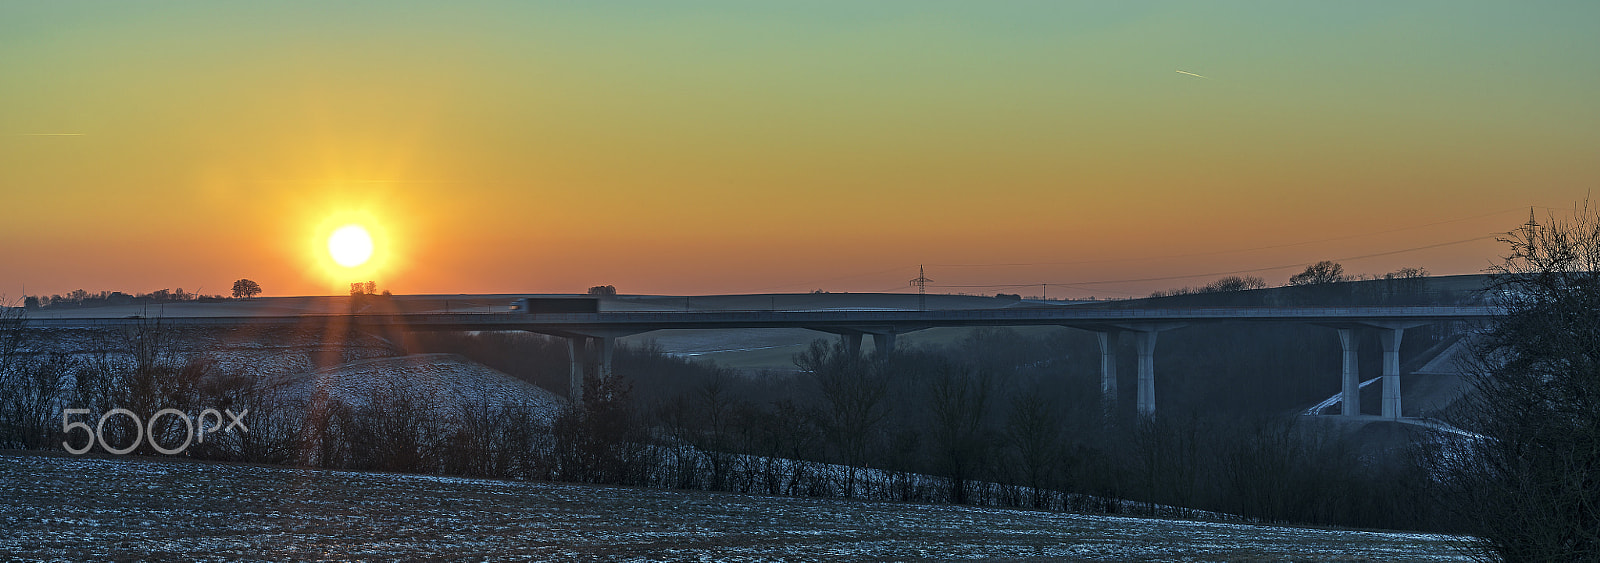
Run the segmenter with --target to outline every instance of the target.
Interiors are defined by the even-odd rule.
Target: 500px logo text
[[[88,452],[98,443],[109,453],[121,455],[130,453],[136,449],[141,442],[147,442],[155,451],[168,455],[179,454],[186,450],[192,442],[204,443],[207,433],[231,432],[237,427],[243,433],[250,431],[243,421],[248,409],[236,414],[230,410],[205,409],[193,418],[178,409],[168,408],[157,412],[146,421],[142,421],[137,414],[127,409],[115,408],[102,415],[95,427],[90,427],[87,423],[70,420],[75,415],[90,415],[90,409],[63,409],[62,430],[69,438],[61,443],[68,452],[76,455]],[[118,415],[127,416],[133,423],[136,437],[124,448],[113,448],[105,438],[104,432],[107,421]],[[157,423],[164,417],[175,417],[184,424],[185,432],[183,442],[172,448],[165,447],[156,441]],[[81,428],[88,437],[88,444],[81,448],[74,448],[70,445],[70,432]],[[223,412],[230,420],[224,428]]]

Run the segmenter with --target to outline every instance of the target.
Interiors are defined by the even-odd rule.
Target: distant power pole
[[[926,278],[923,266],[919,264],[919,275],[917,278],[910,280],[910,284],[918,287],[919,305],[919,310],[926,311],[925,296],[925,292],[926,284],[934,280]]]

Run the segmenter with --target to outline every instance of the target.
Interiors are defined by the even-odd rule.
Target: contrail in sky
[[[83,136],[83,133],[18,133],[17,136]]]
[[[1176,72],[1204,79],[1208,79],[1208,77],[1190,72],[1185,71],[1181,70],[1176,70]]]

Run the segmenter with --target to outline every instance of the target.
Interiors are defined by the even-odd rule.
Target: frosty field
[[[1023,560],[1110,561],[1145,560],[1224,561],[1463,561],[1444,536],[1074,515],[1021,510],[808,499],[215,464],[123,459],[95,459],[0,453],[0,555],[24,559],[180,559],[189,560],[289,559],[612,560],[641,561]]]

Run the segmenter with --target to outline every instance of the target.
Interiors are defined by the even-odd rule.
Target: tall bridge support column
[[[866,335],[872,335],[874,349],[874,357],[884,358],[895,349],[898,334],[929,328],[925,326],[898,324],[883,324],[885,325],[827,326],[806,326],[802,328],[838,335],[845,354],[852,358],[860,358],[862,354],[862,344]]]
[[[1342,352],[1342,374],[1341,415],[1346,416],[1357,416],[1361,415],[1360,396],[1360,381],[1357,350],[1358,342],[1352,328],[1339,328],[1337,330],[1341,344]]]
[[[589,338],[585,336],[570,336],[566,338],[570,364],[569,381],[569,397],[572,403],[576,404],[581,402],[585,375],[585,365],[587,357],[587,342]]]
[[[601,379],[613,377],[613,358],[617,343],[617,338],[637,333],[629,330],[596,330],[591,332],[561,331],[541,332],[547,335],[566,340],[569,359],[569,399],[575,404],[582,402],[584,384],[588,375],[592,374]]]
[[[896,334],[892,332],[886,333],[873,333],[873,341],[877,354],[881,357],[893,352],[895,346]]]
[[[910,331],[918,331],[929,326],[902,325],[834,326],[821,325],[823,326],[802,326],[820,333],[838,334],[838,344],[842,344],[850,358],[861,358],[861,344],[868,334],[872,334],[872,345],[875,357],[884,357],[894,350],[894,342],[900,333],[910,333]]]
[[[845,346],[847,353],[853,358],[859,357],[861,353],[861,347],[863,339],[863,334],[859,333],[850,333],[846,334],[841,334],[841,340]]]
[[[1118,328],[1136,332],[1135,346],[1138,354],[1137,369],[1137,379],[1138,387],[1136,407],[1139,417],[1149,417],[1155,413],[1155,396],[1154,355],[1157,337],[1160,332],[1185,327],[1186,323],[1143,323],[1139,324],[1114,325]],[[1106,336],[1102,354],[1102,363],[1103,375],[1107,367],[1107,362],[1115,363],[1114,340]],[[1114,364],[1109,372],[1114,380]],[[1108,359],[1105,350],[1112,350]]]
[[[594,337],[593,341],[598,344],[599,361],[598,378],[603,379],[610,378],[613,374],[612,365],[613,354],[615,349],[616,337],[606,336]]]
[[[1118,389],[1116,375],[1116,351],[1119,335],[1118,331],[1097,331],[1101,360],[1101,399],[1103,407],[1109,414],[1115,406],[1118,396]]]
[[[1140,416],[1152,416],[1155,410],[1154,368],[1153,359],[1156,342],[1159,332],[1154,330],[1141,330],[1136,336],[1136,347],[1138,354],[1138,382],[1137,411]]]
[[[1391,419],[1396,419],[1402,416],[1401,403],[1401,393],[1399,375],[1400,368],[1399,351],[1404,329],[1396,327],[1381,329],[1379,336],[1383,351],[1382,402],[1381,417]]]

